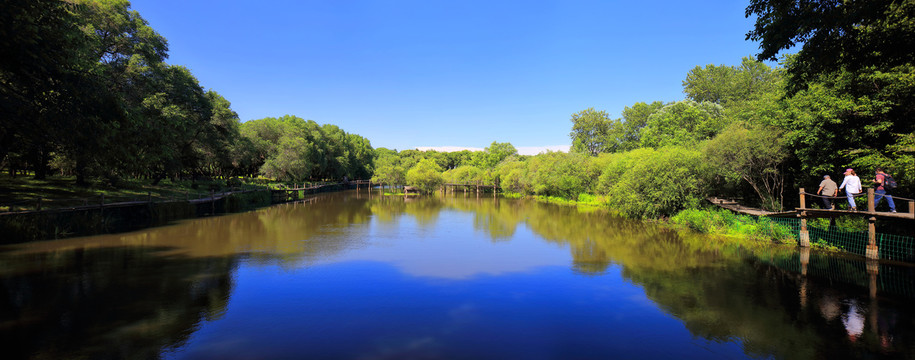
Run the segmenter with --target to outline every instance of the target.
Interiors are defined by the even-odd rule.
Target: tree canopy
[[[746,34],[746,39],[760,42],[760,51],[757,55],[758,60],[777,60],[780,53],[800,45],[797,57],[788,67],[792,80],[793,90],[799,90],[808,83],[816,80],[818,75],[844,70],[854,73],[869,69],[885,70],[912,63],[915,57],[911,49],[915,47],[915,2],[907,0],[844,1],[837,0],[751,0],[746,10],[746,17],[756,16],[755,28]]]

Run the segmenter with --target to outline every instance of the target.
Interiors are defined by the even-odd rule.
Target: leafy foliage
[[[856,72],[872,69],[886,70],[900,66],[912,64],[915,57],[911,51],[915,46],[915,2],[899,0],[863,1],[813,0],[803,1],[783,0],[751,0],[746,10],[746,16],[756,15],[755,29],[747,33],[747,39],[761,42],[758,60],[776,60],[777,54],[801,44],[796,60],[788,66],[793,91],[802,90],[809,83],[819,81],[819,76],[842,71]]]
[[[429,193],[436,191],[443,184],[443,178],[441,174],[442,170],[434,160],[430,159],[422,159],[413,167],[407,171],[406,178],[406,184],[418,187],[422,192]]]
[[[599,188],[607,192],[609,206],[627,216],[647,218],[671,215],[682,209],[697,207],[707,194],[708,188],[706,165],[699,150],[676,146],[657,149],[644,148],[621,154],[610,163],[600,178]]]
[[[782,209],[784,186],[784,172],[780,168],[787,156],[781,131],[775,128],[767,127],[749,127],[739,123],[734,123],[713,139],[705,143],[703,150],[704,155],[719,174],[723,174],[726,181],[741,180],[750,185],[760,198],[764,207],[770,210],[778,211]]]
[[[640,142],[642,147],[661,147],[670,145],[693,146],[704,140],[710,139],[723,129],[728,120],[723,116],[723,109],[720,105],[709,102],[697,102],[689,100],[684,100],[667,105],[650,115],[645,126],[640,132]]]
[[[595,156],[600,153],[607,151],[607,147],[611,142],[609,133],[611,125],[611,121],[608,114],[604,111],[598,111],[591,108],[573,114],[571,120],[573,124],[570,136],[572,140],[572,151]]]

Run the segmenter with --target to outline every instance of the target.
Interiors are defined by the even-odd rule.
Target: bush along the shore
[[[767,240],[775,242],[789,242],[795,239],[794,231],[789,227],[778,223],[768,218],[736,214],[727,210],[714,210],[686,209],[671,217],[668,222],[678,226],[705,233],[729,236],[755,240]]]

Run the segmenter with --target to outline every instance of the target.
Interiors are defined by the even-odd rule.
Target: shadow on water
[[[885,263],[869,264],[862,259],[729,240],[668,229],[657,224],[624,219],[607,213],[517,200],[453,196],[406,199],[345,192],[319,195],[298,203],[280,205],[245,213],[184,221],[173,225],[130,233],[0,246],[0,335],[5,358],[158,358],[185,345],[197,330],[226,313],[235,287],[234,276],[242,264],[268,264],[298,269],[371,246],[367,229],[382,232],[407,223],[419,237],[430,229],[455,221],[452,212],[472,217],[472,227],[494,243],[508,245],[527,231],[569,253],[569,268],[578,276],[599,281],[617,267],[624,280],[641,288],[658,309],[677,318],[693,336],[716,342],[737,342],[747,356],[782,358],[915,358],[914,266]]]
[[[232,290],[232,272],[237,261],[227,257],[203,257],[163,256],[170,248],[142,247],[71,248],[12,256],[1,255],[0,292],[5,295],[0,300],[0,338],[4,344],[2,352],[6,359],[33,358],[61,359],[68,358],[116,359],[133,358],[157,358],[163,351],[181,346],[196,329],[201,321],[217,319],[224,313]]]

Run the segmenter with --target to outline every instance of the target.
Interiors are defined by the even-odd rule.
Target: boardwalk
[[[766,211],[762,209],[743,206],[734,200],[712,197],[707,200],[722,208],[741,214],[757,216],[797,216],[797,211],[777,212]]]
[[[897,211],[907,208],[908,212],[876,212],[875,207],[875,189],[867,189],[866,211],[837,210],[807,207],[808,198],[823,198],[824,196],[807,193],[802,187],[799,191],[799,202],[800,206],[793,211],[781,212],[772,212],[760,209],[747,207],[741,205],[735,201],[715,198],[707,199],[717,206],[742,214],[767,217],[800,217],[799,242],[800,247],[810,247],[810,236],[807,226],[807,220],[813,218],[833,218],[841,216],[862,216],[868,221],[868,241],[865,256],[869,259],[879,259],[879,253],[876,240],[876,223],[877,219],[888,220],[915,220],[915,200],[904,198],[894,197],[897,207]],[[834,199],[846,199],[843,197],[828,197]]]
[[[912,211],[915,207],[912,206],[911,202],[904,198],[898,198],[897,207],[905,210],[904,201],[908,201],[908,212],[901,212],[893,213],[886,211],[869,210],[873,208],[873,197],[870,198],[870,204],[867,211],[835,210],[816,208],[812,208],[806,207],[806,200],[800,206],[791,211],[774,212],[752,207],[743,206],[734,200],[712,197],[707,199],[716,206],[742,214],[756,216],[781,217],[799,217],[802,212],[806,213],[807,217],[824,218],[832,218],[842,216],[851,215],[892,219],[915,220],[915,212]],[[801,197],[807,196],[816,195],[802,192]],[[844,200],[844,197],[838,198]]]

